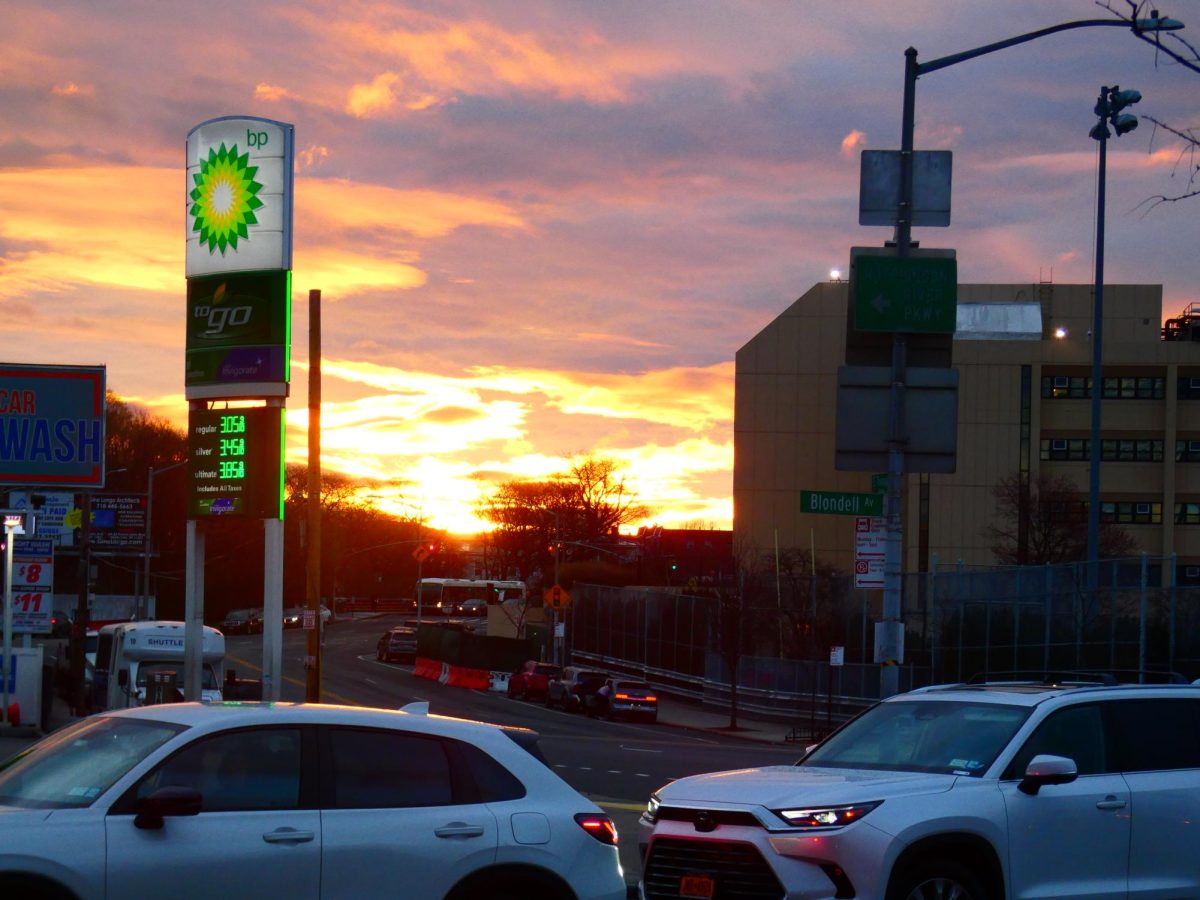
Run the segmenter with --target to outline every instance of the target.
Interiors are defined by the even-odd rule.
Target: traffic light
[[[1104,87],[1094,109],[1100,120],[1091,130],[1090,135],[1093,139],[1104,140],[1113,135],[1107,128],[1111,125],[1117,136],[1132,132],[1138,125],[1138,120],[1135,115],[1120,112],[1127,107],[1137,103],[1143,98],[1138,90],[1121,90],[1115,85],[1111,88]]]

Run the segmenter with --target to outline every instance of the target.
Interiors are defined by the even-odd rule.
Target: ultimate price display
[[[189,413],[189,518],[200,518],[227,515],[262,518],[282,517],[282,452],[283,416],[281,407],[255,407],[242,409],[194,410]]]

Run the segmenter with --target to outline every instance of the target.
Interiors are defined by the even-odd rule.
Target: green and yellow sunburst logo
[[[259,167],[248,165],[249,152],[239,156],[236,143],[229,150],[223,142],[218,150],[210,149],[207,159],[201,159],[199,172],[194,175],[195,186],[189,195],[193,203],[189,212],[194,218],[193,231],[198,232],[201,246],[207,244],[211,254],[219,249],[223,255],[227,246],[236,250],[239,238],[248,239],[248,226],[259,223],[254,212],[265,204],[256,196],[263,186],[253,179]]]

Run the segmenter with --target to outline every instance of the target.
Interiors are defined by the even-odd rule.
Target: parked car
[[[391,662],[391,661],[410,662],[415,660],[417,648],[415,629],[405,626],[395,626],[384,633],[377,643],[377,660]]]
[[[521,669],[514,673],[509,679],[507,691],[510,698],[519,699],[542,699],[546,698],[549,681],[561,675],[562,667],[529,659],[523,665]]]
[[[641,719],[653,723],[657,721],[658,709],[658,701],[656,692],[647,682],[610,678],[593,693],[586,696],[585,708],[588,715],[614,719],[622,718]]]
[[[585,709],[586,697],[600,688],[610,676],[607,672],[577,667],[566,667],[558,678],[551,678],[548,683],[545,703],[548,707],[557,705],[568,711],[581,711]]]
[[[51,637],[58,638],[69,637],[71,632],[73,620],[72,616],[68,612],[61,610],[53,610],[51,617]]]
[[[261,633],[263,625],[261,609],[233,609],[225,617],[219,629],[226,634],[248,634]]]
[[[283,626],[285,629],[302,627],[304,619],[304,614],[306,607],[291,607],[284,610],[283,617]],[[323,626],[329,624],[333,617],[331,611],[322,604],[320,610],[321,621]]]
[[[982,900],[1010,897],[1200,897],[1200,874],[1193,835],[1179,825],[1200,807],[1200,685],[1108,685],[1054,676],[1046,679],[930,687],[889,698],[861,714],[812,749],[796,764],[684,777],[654,792],[639,825],[644,856],[643,899],[728,896],[736,884],[737,897],[866,897],[909,900],[937,897]]]
[[[535,732],[425,714],[426,704],[407,712],[315,705],[185,703],[123,710],[82,719],[50,735],[0,767],[0,807],[5,831],[0,853],[0,887],[5,897],[147,897],[198,898],[262,896],[297,898],[413,897],[421,900],[572,897],[581,900],[624,900],[626,891],[618,860],[615,829],[609,816],[561,780],[541,759]]]

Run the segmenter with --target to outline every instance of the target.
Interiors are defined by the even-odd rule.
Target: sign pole
[[[306,701],[317,703],[321,702],[321,683],[322,679],[320,595],[321,573],[321,463],[320,459],[321,363],[321,290],[314,289],[309,291],[309,371],[308,394],[309,419],[308,436],[308,493],[307,516],[308,536],[306,552],[307,592],[308,606],[314,617],[314,628],[307,636]]]
[[[0,709],[0,721],[9,722],[9,673],[14,670],[12,656],[12,621],[13,617],[12,596],[13,552],[14,548],[16,525],[9,522],[13,519],[6,517],[4,525],[5,545],[4,575],[3,646],[2,664],[0,664],[0,682],[3,682],[2,701],[2,709]]]
[[[184,693],[185,701],[197,701],[201,699],[202,675],[202,643],[203,637],[205,536],[198,519],[189,519],[186,524],[186,552],[187,562],[185,578],[185,614]]]

